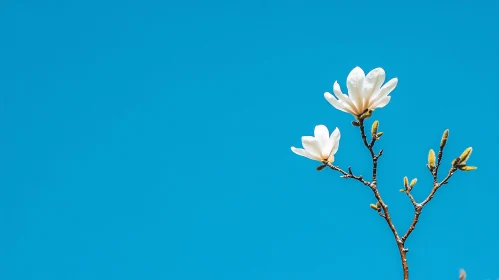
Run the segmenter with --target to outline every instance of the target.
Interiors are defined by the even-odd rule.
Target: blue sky
[[[406,196],[398,192],[404,176],[420,179],[413,193],[421,201],[431,189],[431,177],[425,167],[428,150],[437,147],[444,129],[451,129],[443,169],[468,146],[475,148],[469,163],[480,167],[476,172],[457,173],[425,209],[416,230],[407,242],[411,279],[457,279],[459,267],[467,268],[469,280],[495,279],[499,277],[499,189],[496,185],[499,153],[497,145],[498,97],[498,1],[263,1],[95,1],[1,1],[0,5],[1,46],[0,52],[0,278],[12,280],[115,279],[227,280],[264,279],[401,279],[401,267],[395,243],[385,223],[368,205],[374,202],[371,192],[357,182],[341,179],[331,171],[315,172],[316,163],[292,154],[290,145],[300,146],[300,136],[312,134],[315,124],[341,128],[342,136],[335,163],[343,167],[352,166],[357,173],[369,173],[369,157],[348,114],[337,111],[322,98],[337,79],[344,89],[347,74],[357,65],[368,71],[376,67],[384,67],[388,78],[400,78],[389,105],[374,114],[385,134],[378,144],[385,152],[379,167],[379,187],[399,231],[406,231],[414,212]]]

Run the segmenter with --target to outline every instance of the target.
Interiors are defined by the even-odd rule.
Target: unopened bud
[[[377,135],[379,123],[376,119],[372,125],[372,127],[371,131],[373,136],[376,135]]]
[[[409,188],[412,189],[415,185],[417,182],[417,178],[414,178],[410,183]]]
[[[442,137],[440,145],[440,149],[441,149],[446,145],[448,138],[449,133],[449,129],[446,129],[443,134]]]
[[[378,209],[379,211],[379,207],[375,204],[370,204],[370,206],[372,209],[377,211]]]
[[[472,150],[472,148],[470,147],[468,148],[463,152],[459,158],[460,163],[465,163],[469,158],[471,154]]]
[[[379,138],[385,133],[382,132],[380,132],[376,134],[376,137]]]
[[[404,186],[407,190],[409,183],[407,176],[405,176],[404,179]]]
[[[402,189],[400,189],[399,192],[404,193],[406,193],[406,190]]]
[[[352,121],[352,125],[354,126],[358,126],[356,127],[360,126],[359,122],[355,121]]]
[[[433,169],[435,167],[435,163],[436,159],[435,152],[434,153],[433,149],[430,149],[428,156],[428,164],[430,169]]]
[[[466,280],[466,273],[464,269],[461,269],[460,271],[459,280]]]
[[[455,158],[452,162],[452,166],[455,167],[458,165],[459,165],[460,161],[460,160],[459,156],[458,158]]]
[[[458,168],[463,171],[470,171],[475,170],[478,168],[474,166],[462,166]]]

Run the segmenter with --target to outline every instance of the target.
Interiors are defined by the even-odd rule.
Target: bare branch
[[[343,170],[337,166],[332,165],[331,163],[327,163],[327,166],[331,168],[331,169],[339,172],[344,175],[340,176],[343,178],[351,178],[356,180],[367,186],[371,187],[371,183],[363,179],[362,175],[358,176],[354,175],[353,174],[351,167],[348,168],[349,172],[348,173]]]
[[[454,166],[451,167],[446,177],[440,182],[438,182],[438,170],[442,160],[443,152],[447,139],[444,140],[440,146],[439,152],[438,154],[437,163],[435,167],[428,166],[433,177],[433,187],[429,195],[424,201],[419,204],[414,204],[415,201],[409,193],[411,201],[415,208],[415,212],[413,220],[407,231],[402,238],[402,242],[405,242],[406,240],[413,231],[415,227],[419,220],[419,216],[421,215],[423,207],[432,200],[436,192],[442,185],[447,184],[448,180],[452,177],[457,168]],[[444,136],[447,137],[448,131],[444,132]]]
[[[412,195],[408,189],[406,192],[406,193],[410,200],[414,207],[415,206],[416,208],[417,204],[417,203]]]

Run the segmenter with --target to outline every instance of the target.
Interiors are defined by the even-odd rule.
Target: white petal
[[[352,113],[350,114],[357,115],[358,113],[358,111],[355,105],[348,96],[342,93],[340,86],[336,80],[333,86],[333,91],[336,96],[341,102],[341,103],[347,112]]]
[[[393,78],[384,85],[381,88],[378,95],[379,98],[387,96],[390,93],[394,90],[398,82],[398,80],[397,78]]]
[[[312,156],[320,158],[321,154],[320,146],[319,145],[318,140],[311,136],[303,136],[302,139],[302,144],[306,151],[310,153]]]
[[[340,137],[341,137],[340,131],[337,127],[331,134],[330,139],[332,142],[332,146],[331,150],[330,155],[334,155],[337,151],[339,146]]]
[[[318,138],[319,143],[326,142],[324,141],[328,140],[329,135],[329,131],[327,127],[324,125],[317,125],[314,130],[314,136],[317,140]]]
[[[363,70],[359,67],[355,67],[349,74],[347,78],[347,82],[348,94],[350,98],[359,110],[362,110],[363,105],[362,96],[363,85],[365,77],[365,74]]]
[[[329,132],[326,126],[324,125],[317,125],[314,130],[314,136],[316,140],[317,140],[320,147],[321,148],[322,148],[326,145],[329,140]]]
[[[378,108],[382,108],[388,104],[391,98],[391,96],[386,96],[376,100],[371,107],[373,109]]]
[[[317,157],[312,156],[310,153],[303,149],[299,148],[291,147],[291,149],[294,153],[299,155],[310,159],[315,160],[321,161],[321,159]]]
[[[381,68],[378,68],[374,69],[368,73],[364,82],[363,95],[364,107],[367,108],[369,102],[374,95],[377,95],[379,90],[385,79],[385,71]]]
[[[324,95],[325,99],[334,107],[339,110],[345,112],[347,112],[343,106],[331,93],[327,92],[325,92]]]
[[[335,139],[339,139],[340,137],[340,131],[338,127],[336,127],[334,131],[331,134],[329,138],[331,140]]]
[[[316,126],[314,131],[315,139],[318,141],[319,147],[321,151],[321,158],[327,159],[331,151],[332,147],[332,141],[329,140],[329,132],[326,126],[322,125],[317,125],[319,126]]]

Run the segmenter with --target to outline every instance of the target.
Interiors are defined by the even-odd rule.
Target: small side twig
[[[343,175],[340,177],[345,178],[351,178],[356,180],[367,186],[370,186],[371,184],[371,183],[363,179],[362,175],[357,176],[353,174],[351,167],[348,168],[348,173],[337,166],[335,166],[330,163],[326,163],[328,167],[329,167],[333,170],[340,172]]]
[[[415,212],[413,220],[407,231],[402,238],[402,241],[405,242],[405,241],[413,231],[415,227],[419,220],[419,216],[421,215],[423,207],[429,203],[433,198],[437,190],[443,185],[448,183],[448,181],[453,175],[457,168],[453,165],[450,169],[446,177],[440,182],[438,182],[438,172],[441,162],[443,155],[443,151],[447,141],[448,130],[446,130],[442,139],[439,150],[436,164],[434,167],[428,166],[429,169],[433,177],[433,187],[430,193],[424,201],[420,203],[414,203],[415,201],[412,197],[409,192],[407,192],[415,208]]]

